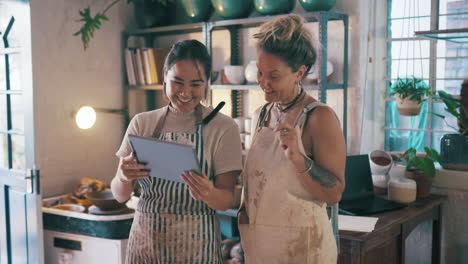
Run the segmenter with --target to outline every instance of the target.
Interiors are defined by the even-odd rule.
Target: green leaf
[[[434,161],[436,161],[440,163],[441,162],[441,158],[438,152],[434,149],[427,147],[424,148],[427,154],[428,158],[429,158]]]
[[[424,172],[424,173],[429,179],[433,179],[433,178],[435,174],[435,169],[434,162],[430,159],[426,157],[424,158],[417,157],[415,160],[416,167]]]

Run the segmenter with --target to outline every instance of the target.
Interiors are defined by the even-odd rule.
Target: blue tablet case
[[[184,183],[180,176],[184,171],[194,171],[200,175],[200,167],[195,153],[192,146],[159,140],[153,138],[129,135],[128,138],[133,151],[138,162],[145,164],[146,168],[150,169],[150,176],[177,182]]]

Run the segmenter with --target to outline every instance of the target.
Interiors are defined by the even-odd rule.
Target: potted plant
[[[414,76],[411,76],[407,78],[398,78],[394,83],[390,83],[392,91],[390,95],[395,95],[398,111],[402,115],[407,116],[411,116],[418,115],[420,111],[423,100],[428,96],[432,95],[431,90],[427,83],[420,79]]]
[[[468,171],[468,79],[463,81],[460,97],[460,99],[456,98],[449,94],[443,91],[437,91],[439,98],[444,102],[445,106],[444,110],[456,118],[457,122],[458,128],[453,127],[458,133],[445,134],[441,139],[440,147],[441,155],[441,164],[443,168],[448,169],[461,170]],[[445,120],[445,116],[434,113],[433,114],[442,118]]]
[[[165,8],[175,0],[127,0],[127,4],[134,2],[135,18],[140,27],[145,27],[160,26],[168,22],[171,17],[171,13]],[[112,0],[104,9],[104,10],[93,15],[92,14],[89,6],[78,12],[81,18],[79,21],[82,25],[79,31],[75,32],[73,36],[80,36],[85,50],[89,46],[89,42],[93,37],[96,30],[100,28],[103,22],[108,21],[107,12],[121,0]]]
[[[436,172],[435,166],[435,162],[441,162],[441,158],[437,151],[428,147],[424,147],[426,155],[418,155],[415,148],[410,148],[403,153],[400,158],[401,159],[406,161],[406,166],[405,177],[415,180],[417,185],[417,196],[422,198],[430,195],[430,189],[432,185],[432,182]]]

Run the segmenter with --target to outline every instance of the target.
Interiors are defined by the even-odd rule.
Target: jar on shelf
[[[405,203],[410,203],[416,201],[417,187],[416,183],[414,180],[402,177],[396,177],[398,178],[393,178],[389,180],[388,187],[388,199],[398,202]]]

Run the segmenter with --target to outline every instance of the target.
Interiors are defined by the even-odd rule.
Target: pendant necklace
[[[305,93],[301,87],[300,91],[296,97],[289,103],[282,107],[277,103],[274,104],[278,111],[279,111],[279,115],[276,121],[277,123],[278,124],[283,122],[285,115],[285,113],[289,110],[300,101],[301,101],[301,99],[305,97]]]
[[[277,108],[280,113],[284,113],[290,109],[296,104],[297,104],[301,98],[304,94],[304,93],[303,89],[300,89],[300,91],[296,97],[289,103],[287,104],[283,107],[280,106],[279,103],[275,103],[275,107]]]

